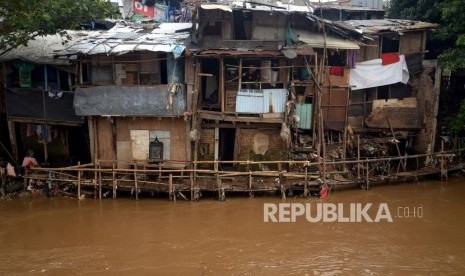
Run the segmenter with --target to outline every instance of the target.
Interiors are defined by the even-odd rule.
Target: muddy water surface
[[[284,202],[276,196],[257,197],[250,199],[243,197],[228,197],[226,201],[221,203],[211,199],[204,199],[196,203],[147,198],[137,201],[129,199],[81,200],[60,198],[46,199],[18,199],[0,202],[0,275],[30,274],[53,275],[335,275],[444,275],[465,273],[465,179],[454,179],[446,184],[434,181],[375,187],[368,191],[357,190],[333,191],[325,202],[336,203],[388,203],[394,222],[368,223],[311,223],[299,218],[296,223],[263,223],[263,204]],[[398,208],[423,206],[422,218],[396,218]],[[318,199],[288,198],[286,202],[322,202]]]

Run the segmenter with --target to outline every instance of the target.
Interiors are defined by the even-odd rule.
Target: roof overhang
[[[314,48],[319,48],[342,49],[360,49],[360,46],[356,42],[346,39],[333,36],[327,34],[326,36],[322,33],[311,32],[302,30],[295,30],[298,40]]]

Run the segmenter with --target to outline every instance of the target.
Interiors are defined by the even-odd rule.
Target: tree
[[[454,42],[453,46],[451,48],[447,49],[439,56],[442,66],[454,71],[465,69],[465,14],[462,12],[465,4],[465,0],[445,0],[439,6],[442,16],[442,24],[437,36],[444,40],[450,40]]]
[[[407,19],[412,20],[429,22],[434,23],[441,23],[441,12],[437,7],[445,0],[391,0],[390,6],[387,10],[387,14],[388,18]]]
[[[462,101],[458,112],[455,118],[450,121],[449,126],[450,133],[456,135],[461,135],[465,134],[465,101]]]
[[[427,47],[430,53],[427,57],[432,58],[438,57],[443,67],[454,70],[452,71],[465,69],[465,14],[462,12],[465,5],[465,0],[392,0],[391,5],[388,10],[388,17],[415,20],[425,21],[439,24],[440,26],[436,33],[431,36],[427,42]]]
[[[37,0],[33,1],[25,0],[2,0],[0,3],[0,55],[1,55],[21,45],[27,45],[28,41],[38,36],[42,36],[54,34],[59,34],[66,37],[66,29],[76,29],[82,22],[91,20],[104,18],[117,13],[115,8],[108,0]]]

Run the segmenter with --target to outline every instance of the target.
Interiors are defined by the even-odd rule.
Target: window
[[[111,65],[94,65],[93,67],[92,65],[91,76],[92,84],[99,85],[105,85],[112,84],[113,82],[113,74]]]
[[[386,53],[399,52],[399,48],[400,44],[399,41],[399,36],[397,35],[384,35],[382,38],[382,53]]]
[[[253,19],[252,12],[247,10],[233,10],[234,30],[234,39],[237,40],[250,40],[252,37],[252,27]]]

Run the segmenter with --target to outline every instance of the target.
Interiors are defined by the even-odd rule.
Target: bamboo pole
[[[307,197],[308,195],[308,168],[306,165],[305,170],[304,186],[304,196]]]
[[[169,174],[169,181],[171,188],[171,196],[173,201],[176,202],[176,196],[175,185],[173,185],[173,179],[172,174]]]
[[[193,195],[194,179],[193,172],[189,172],[190,176],[190,198],[192,202],[193,199]]]
[[[248,181],[249,197],[251,198],[253,197],[252,186],[252,173],[249,169]]]
[[[136,200],[138,200],[138,186],[137,171],[137,165],[138,164],[134,163],[134,180],[135,196]]]
[[[99,172],[96,170],[99,169],[97,163],[99,162],[97,161],[95,165],[94,166],[95,170],[96,169],[94,172],[94,183],[93,181],[94,187],[94,200],[95,198],[95,190],[98,182],[98,178]]]
[[[369,176],[369,164],[367,161],[366,168],[366,188],[368,191],[370,183]]]
[[[78,185],[78,199],[81,199],[81,172],[79,169],[78,174],[78,181],[77,179]],[[80,161],[78,161],[78,165],[80,165]]]
[[[98,185],[99,189],[99,198],[101,201],[102,197],[102,174],[103,173],[99,172],[99,181]],[[101,168],[101,165],[99,161],[98,166],[99,164],[99,168]]]
[[[113,199],[116,199],[117,195],[116,194],[116,179],[115,175],[116,176],[115,168],[115,164],[113,161],[112,166],[112,181],[113,195]]]
[[[401,157],[401,154],[399,146],[398,146],[394,131],[391,123],[390,118],[387,118],[388,123],[391,131],[392,137],[393,135],[394,142],[396,146],[397,152],[399,157]],[[401,164],[404,171],[405,171],[406,167],[405,169],[404,163],[402,159],[401,158],[399,164]]]
[[[444,162],[445,164],[444,156],[443,151],[444,153],[444,140],[441,140],[441,162],[440,160],[441,166],[440,164],[441,168],[441,180],[447,179],[447,172],[445,172],[445,166]]]
[[[172,174],[169,174],[169,200],[174,200],[173,195],[173,189]]]
[[[360,135],[357,135],[357,162],[360,162],[360,157],[361,153],[360,148]],[[357,177],[359,181],[361,177],[360,168],[360,163],[357,163]]]

